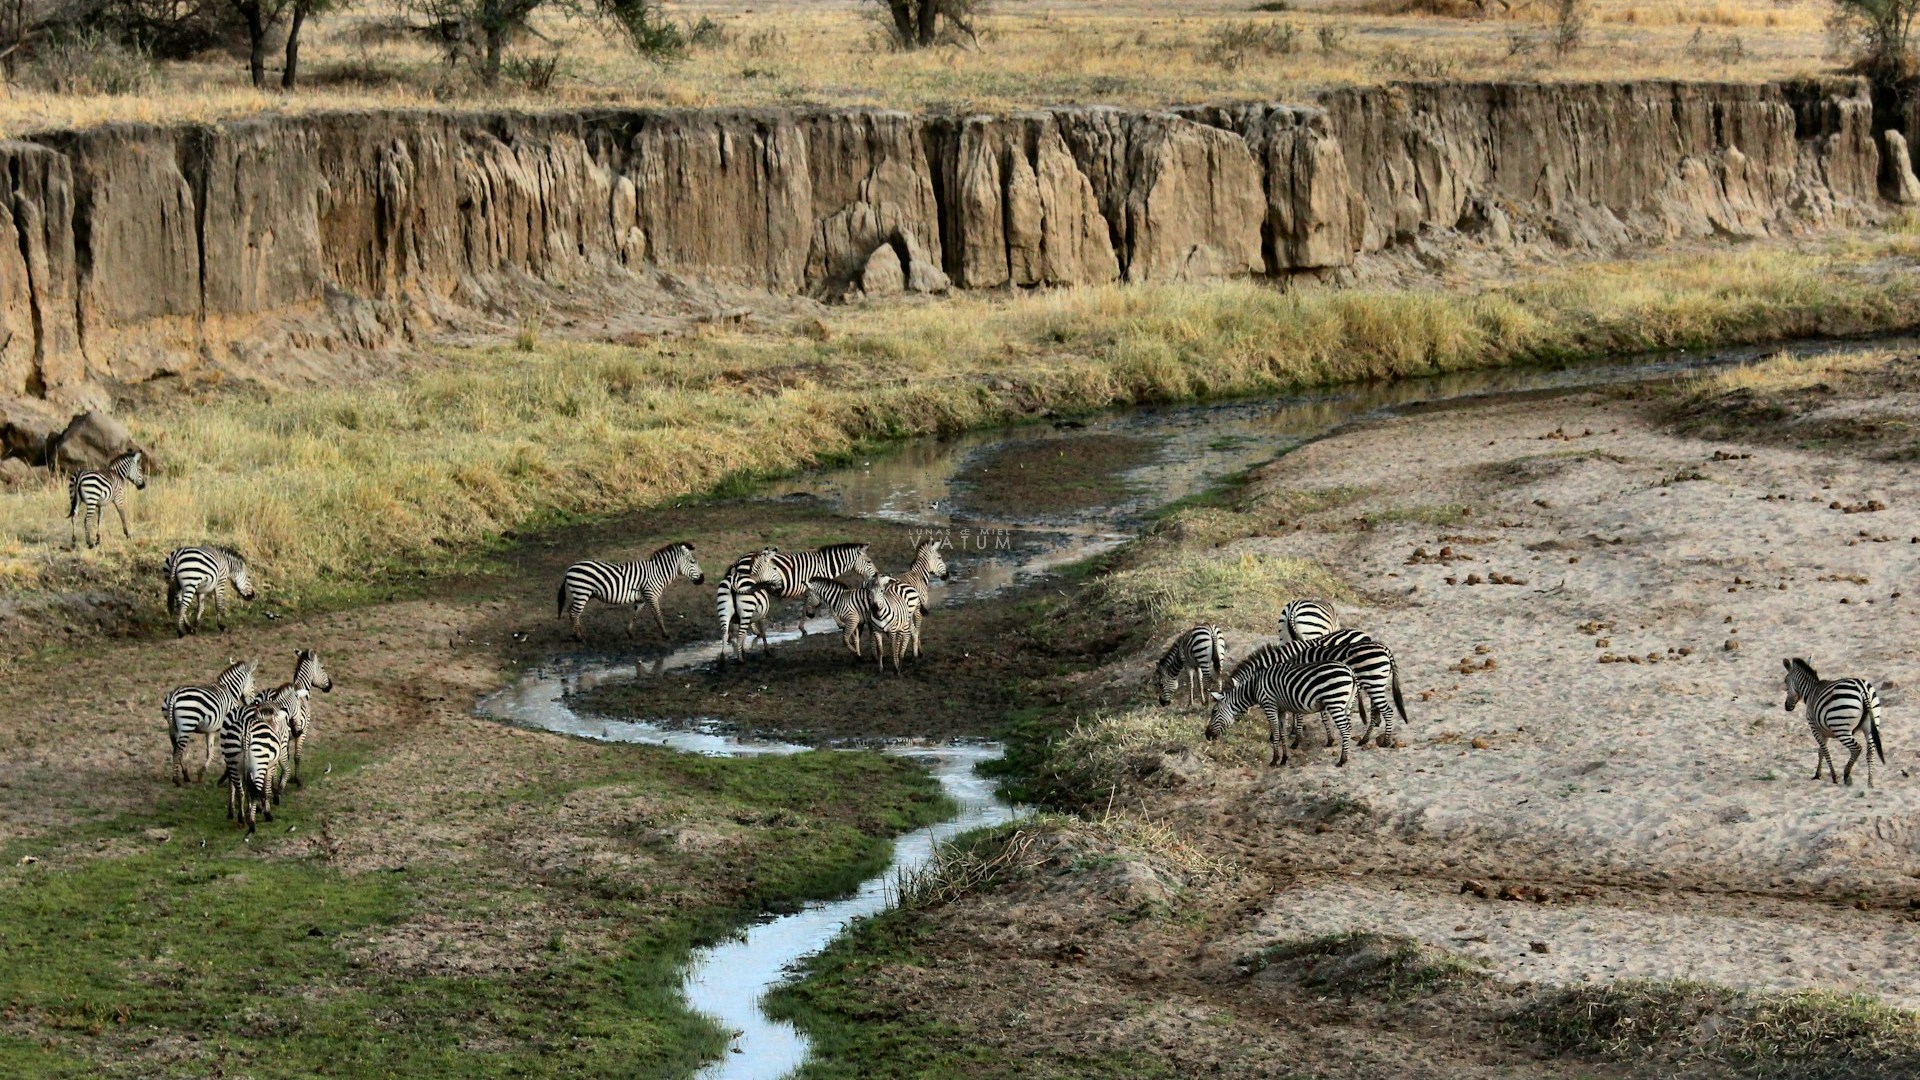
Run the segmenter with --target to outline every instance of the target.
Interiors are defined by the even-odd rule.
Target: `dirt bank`
[[[941,1049],[982,1044],[1011,1061],[1105,1063],[1170,1073],[1470,1076],[1672,1075],[1684,1060],[1686,1075],[1909,1075],[1920,1039],[1913,1017],[1867,1001],[1914,1007],[1919,979],[1920,751],[1899,733],[1915,657],[1912,554],[1920,532],[1920,493],[1908,465],[1768,429],[1755,438],[1731,423],[1709,439],[1674,432],[1689,403],[1729,391],[1707,383],[1682,393],[1594,394],[1425,411],[1358,426],[1285,457],[1220,505],[1186,510],[1123,560],[1122,570],[1184,560],[1312,559],[1332,569],[1352,591],[1342,615],[1397,647],[1413,719],[1404,750],[1364,750],[1343,770],[1312,740],[1290,766],[1266,767],[1264,726],[1243,722],[1220,744],[1201,740],[1199,716],[1142,706],[1143,649],[1083,679],[1079,691],[1092,709],[1073,729],[1030,738],[1027,778],[1095,820],[1040,825],[952,894],[873,928],[797,994],[818,1024],[860,1045],[863,1015],[895,1016]],[[1868,676],[1888,699],[1887,760],[1872,789],[1809,780],[1815,750],[1802,718],[1781,711],[1780,659],[1809,655],[1824,673]],[[1900,417],[1910,392],[1879,396],[1876,369],[1904,382],[1911,359],[1830,363],[1833,374],[1776,391],[1800,408]],[[1797,1010],[1826,1048],[1749,1041],[1753,1018]],[[1245,645],[1271,633],[1274,610],[1242,606],[1218,613]]]

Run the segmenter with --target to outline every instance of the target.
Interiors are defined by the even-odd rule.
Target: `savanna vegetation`
[[[503,107],[857,104],[978,110],[1061,103],[1164,104],[1177,101],[1287,98],[1313,87],[1413,79],[1792,78],[1833,73],[1880,47],[1876,19],[1845,19],[1840,38],[1829,32],[1836,7],[1828,0],[1315,0],[1028,4],[938,0],[742,3],[737,0],[697,0],[661,5],[648,0],[366,0],[353,4],[291,0],[213,0],[183,4],[96,0],[87,5],[11,0],[0,14],[0,46],[9,79],[0,94],[0,136],[114,120],[207,119],[269,110],[461,105]],[[1849,2],[1841,14],[1875,6]],[[74,10],[103,13],[76,22]]]

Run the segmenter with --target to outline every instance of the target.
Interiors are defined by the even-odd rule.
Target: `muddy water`
[[[1153,511],[1358,418],[1407,405],[1651,379],[1698,367],[1739,362],[1782,351],[1777,348],[1662,357],[1622,364],[1466,373],[1275,400],[1136,410],[1056,426],[985,432],[951,440],[916,440],[851,467],[815,472],[776,482],[763,497],[816,499],[827,516],[886,520],[940,533],[967,556],[936,598],[940,604],[978,602],[1118,545],[1136,533]],[[690,1005],[734,1033],[729,1053],[700,1073],[713,1078],[781,1077],[806,1060],[807,1040],[789,1025],[763,1016],[758,1001],[798,961],[824,947],[850,920],[882,910],[897,874],[925,865],[939,841],[965,829],[1007,821],[1015,814],[974,771],[975,764],[999,756],[999,746],[987,743],[931,745],[895,742],[884,749],[925,763],[962,810],[954,820],[897,838],[892,864],[853,896],[754,924],[740,937],[695,954],[684,981]],[[626,660],[574,655],[558,657],[477,705],[482,716],[582,737],[659,745],[690,753],[730,756],[798,752],[808,747],[778,740],[741,737],[710,721],[631,721],[576,713],[568,697],[608,682],[641,680],[714,663],[716,645],[701,643]],[[1031,460],[1103,445],[1117,436],[1148,441],[1150,453],[1130,457],[1096,504],[1022,513],[1001,494],[995,515],[977,514],[968,504],[980,462],[1015,448]],[[1858,346],[1852,342],[1795,346],[1800,355]],[[831,621],[815,620],[807,632],[831,632]],[[776,642],[798,636],[796,629],[773,633]]]

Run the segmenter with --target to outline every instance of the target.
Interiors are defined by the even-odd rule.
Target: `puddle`
[[[935,591],[939,604],[980,601],[1117,546],[1136,534],[1157,509],[1359,418],[1408,405],[1649,380],[1692,369],[1742,362],[1787,351],[1801,356],[1861,347],[1858,342],[1818,341],[1791,346],[1674,355],[1628,363],[1461,373],[1275,400],[1133,410],[1063,424],[977,433],[955,439],[916,439],[851,467],[809,473],[770,484],[769,498],[812,497],[835,517],[878,519],[938,531],[956,548],[955,576]],[[901,871],[924,865],[937,843],[963,830],[1010,820],[1016,813],[974,769],[1000,755],[1000,746],[988,743],[890,744],[883,751],[921,760],[961,808],[956,819],[898,837],[891,865],[848,898],[816,904],[751,925],[738,937],[695,954],[684,982],[690,1006],[734,1032],[730,1052],[701,1072],[702,1078],[784,1077],[806,1060],[807,1040],[791,1026],[762,1016],[758,1005],[766,990],[787,978],[792,964],[822,949],[851,920],[886,908],[889,887]],[[795,753],[808,746],[729,734],[720,723],[695,719],[666,724],[575,714],[567,696],[607,683],[639,680],[712,664],[718,642],[704,642],[631,660],[567,655],[526,673],[516,684],[479,701],[478,713],[503,721],[591,739],[658,745],[689,753],[724,756]],[[1150,440],[1154,451],[1117,475],[1119,498],[1109,504],[1078,507],[1066,516],[1010,513],[978,514],[968,504],[969,470],[993,453],[1054,441],[1065,454],[1096,445],[1091,436]],[[776,644],[799,636],[791,623],[769,633]],[[833,633],[830,619],[810,621],[808,633]]]

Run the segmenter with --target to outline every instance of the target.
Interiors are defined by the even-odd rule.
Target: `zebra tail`
[[[1868,707],[1869,733],[1872,750],[1877,753],[1884,765],[1886,761],[1880,733],[1881,706],[1876,688],[1869,686],[1868,693]]]
[[[70,502],[69,511],[66,517],[70,520],[74,517],[80,504],[79,484],[70,484]]]
[[[1399,714],[1402,721],[1410,725],[1411,721],[1403,699],[1397,661],[1390,666],[1391,678],[1391,687],[1394,705]]]

